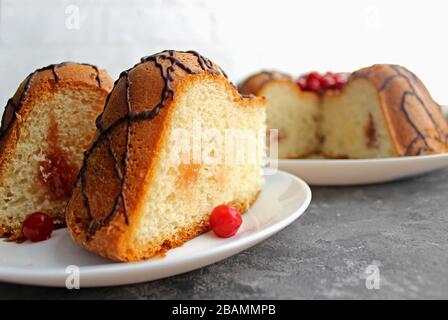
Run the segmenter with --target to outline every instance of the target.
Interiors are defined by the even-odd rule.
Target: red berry
[[[314,71],[315,72],[310,72],[307,76],[307,80],[312,79],[316,79],[320,81],[322,78],[322,77],[319,73]]]
[[[227,238],[235,235],[242,223],[242,217],[240,213],[237,209],[232,206],[228,205],[219,205],[213,209],[210,218],[210,224],[211,228],[218,237]]]
[[[335,85],[335,89],[342,89],[343,85],[347,83],[349,77],[347,73],[339,73],[335,75],[336,84]]]
[[[36,242],[45,240],[49,239],[54,228],[53,223],[53,219],[44,213],[39,212],[35,212],[28,215],[24,221],[22,225],[22,231],[25,237],[31,241]]]
[[[307,89],[311,91],[318,92],[320,92],[322,88],[320,80],[314,77],[308,77],[307,80]]]
[[[323,89],[325,90],[329,89],[333,89],[335,85],[337,82],[335,76],[335,75],[330,72],[328,72],[322,77],[321,84]]]
[[[302,77],[297,80],[297,83],[302,90],[307,90],[307,81],[306,77]]]
[[[340,90],[342,89],[344,85],[343,83],[338,83],[338,82],[331,88],[334,90]]]

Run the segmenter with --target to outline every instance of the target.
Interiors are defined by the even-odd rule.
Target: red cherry
[[[342,85],[348,82],[349,75],[346,73],[339,73],[335,75],[335,78],[337,83]]]
[[[334,90],[340,90],[342,89],[344,85],[343,83],[338,83],[338,82],[331,88]]]
[[[322,77],[318,72],[315,71],[311,72],[307,75],[307,77],[308,81],[310,79],[316,79],[320,81],[322,78]]]
[[[218,237],[227,238],[235,235],[242,223],[242,217],[240,213],[237,209],[232,206],[228,205],[219,205],[213,209],[210,218],[210,224],[211,228]]]
[[[314,71],[302,76],[299,80],[299,84],[303,90],[308,91],[320,92],[322,88],[321,82],[322,80],[322,76],[317,72]]]
[[[24,221],[22,225],[22,231],[25,237],[31,241],[36,242],[45,240],[49,239],[54,228],[53,223],[53,219],[44,213],[40,212],[35,212],[28,215]]]
[[[302,90],[307,90],[307,79],[304,77],[302,77],[297,80],[297,83]]]
[[[322,77],[321,84],[323,89],[325,90],[329,89],[333,89],[335,85],[337,82],[334,74],[330,72],[328,72]]]
[[[318,92],[320,92],[322,88],[321,81],[318,79],[314,77],[308,77],[307,80],[307,89],[311,91]]]

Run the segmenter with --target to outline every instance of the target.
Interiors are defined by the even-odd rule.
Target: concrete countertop
[[[396,298],[448,298],[448,169],[416,178],[390,183],[359,187],[313,187],[313,201],[305,214],[290,226],[259,245],[226,260],[193,272],[153,282],[119,287],[73,290],[30,287],[0,283],[0,298],[32,298],[163,299],[244,299],[375,298],[383,299]],[[379,275],[379,289],[367,289],[366,282],[373,284]],[[369,277],[366,272],[373,272]]]

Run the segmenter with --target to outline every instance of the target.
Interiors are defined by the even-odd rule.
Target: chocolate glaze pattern
[[[61,67],[72,64],[77,64],[73,62],[64,62],[57,64],[52,64],[35,70],[35,71],[28,75],[25,81],[24,87],[19,97],[18,101],[14,101],[14,96],[9,99],[5,107],[1,123],[0,134],[0,141],[12,125],[16,119],[16,113],[20,111],[21,108],[37,74],[42,71],[47,70],[51,70],[53,74],[55,82],[59,82],[61,78],[57,71]],[[85,63],[79,63],[79,64],[89,66],[95,70],[96,74],[96,80],[100,89],[102,86],[99,70],[97,66]],[[9,119],[6,118],[7,115],[10,115]]]
[[[270,81],[275,80],[284,80],[284,79],[293,81],[293,79],[290,75],[277,71],[271,71],[263,70],[251,76],[242,82],[238,86],[238,91],[244,94],[256,94],[264,85]],[[255,86],[251,86],[251,82],[255,80],[257,81]]]
[[[380,95],[384,93],[393,85],[394,81],[401,79],[405,81],[406,85],[401,92],[397,93],[396,90],[392,93],[400,96],[396,101],[408,125],[412,128],[416,135],[407,143],[404,154],[406,156],[437,152],[430,140],[434,140],[443,145],[448,145],[448,134],[445,126],[441,127],[440,123],[437,121],[433,111],[440,108],[432,99],[422,83],[415,74],[400,66],[396,65],[379,65],[353,72],[349,80],[361,78],[372,79],[378,90]],[[420,107],[426,114],[435,130],[435,135],[428,136],[419,126],[417,119],[414,119],[410,110],[416,107]],[[414,100],[411,103],[410,99]]]
[[[89,222],[85,227],[88,241],[94,236],[97,230],[106,225],[118,214],[121,207],[126,224],[130,224],[125,192],[126,184],[126,175],[128,164],[132,124],[138,121],[149,121],[158,115],[163,107],[167,104],[168,100],[173,99],[175,95],[175,89],[173,88],[174,72],[179,69],[188,74],[197,74],[203,72],[208,72],[226,77],[225,73],[208,59],[193,51],[188,51],[184,52],[192,55],[196,58],[199,68],[191,68],[180,60],[177,56],[177,52],[173,50],[167,50],[153,55],[142,58],[140,63],[137,64],[132,68],[123,72],[115,82],[114,87],[120,81],[125,81],[126,99],[126,103],[127,109],[125,115],[120,117],[107,127],[103,126],[102,113],[97,119],[96,123],[99,134],[97,138],[92,144],[90,148],[84,153],[84,160],[78,178],[80,180],[83,203],[86,210]],[[111,211],[102,219],[94,219],[86,190],[87,186],[86,170],[89,164],[89,158],[94,151],[103,141],[107,141],[107,149],[114,163],[114,173],[117,179],[121,182],[120,191],[115,199]],[[159,69],[161,77],[164,83],[159,102],[152,106],[148,106],[147,110],[139,112],[133,111],[130,96],[130,91],[132,84],[129,78],[129,75],[135,67],[145,63],[153,63]],[[114,151],[110,135],[116,127],[123,124],[126,124],[126,137],[124,154],[121,159]],[[107,98],[103,113],[107,110],[108,102],[114,90],[113,89]]]

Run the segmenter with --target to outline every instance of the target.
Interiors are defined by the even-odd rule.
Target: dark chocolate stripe
[[[61,67],[72,64],[77,64],[73,62],[63,62],[58,64],[53,64],[37,69],[33,72],[27,76],[25,85],[21,93],[18,101],[14,103],[14,97],[10,98],[7,103],[3,114],[2,119],[0,130],[0,141],[11,127],[16,119],[16,113],[18,113],[22,107],[26,97],[28,94],[34,79],[37,74],[42,71],[47,70],[51,70],[53,74],[55,82],[59,82],[61,79],[57,71]],[[79,64],[92,67],[96,72],[96,79],[99,87],[101,88],[101,82],[99,69],[95,66],[90,64],[84,63]],[[9,113],[7,109],[12,108],[12,115],[7,123],[5,123],[5,115]]]
[[[89,66],[93,68],[94,69],[96,74],[95,78],[97,82],[99,88],[102,88],[102,84],[100,75],[100,71],[98,67],[95,65],[90,64],[86,63],[80,63],[83,65]]]
[[[416,96],[415,92],[409,91],[405,91],[402,97],[400,106],[407,120],[412,127],[415,131],[417,135],[417,137],[413,139],[411,144],[414,144],[418,142],[418,140],[422,140],[429,149],[429,145],[426,139],[426,136],[419,130],[417,126],[412,119],[406,108],[407,104],[406,105],[406,100],[408,96]],[[412,149],[408,146],[406,151],[406,155],[409,155],[409,153]]]
[[[198,70],[190,68],[177,57],[175,51],[171,50],[158,53],[154,55],[141,58],[141,61],[132,68],[121,73],[119,79],[116,80],[114,85],[117,85],[119,81],[125,81],[127,111],[125,115],[120,117],[107,127],[104,127],[102,121],[103,113],[97,118],[96,123],[99,133],[98,137],[84,154],[84,160],[78,177],[81,181],[81,188],[84,206],[87,212],[87,216],[90,221],[87,226],[86,234],[88,239],[92,238],[98,229],[106,225],[116,216],[121,206],[123,209],[123,213],[126,225],[130,223],[126,201],[125,191],[131,139],[131,127],[133,122],[150,120],[157,116],[169,100],[174,98],[175,92],[172,83],[175,80],[173,74],[178,68],[189,74],[197,74],[203,71],[210,72],[214,74],[226,76],[219,67],[215,66],[210,60],[193,51],[184,52],[195,56],[199,66]],[[86,189],[87,185],[86,171],[88,166],[88,159],[100,144],[100,143],[106,140],[108,141],[108,151],[114,163],[114,169],[115,175],[120,181],[120,192],[114,200],[112,210],[102,219],[94,219],[92,214]],[[159,69],[161,77],[164,83],[160,100],[155,106],[150,106],[147,111],[137,112],[132,110],[130,91],[132,84],[129,78],[130,72],[136,67],[145,63],[153,63]],[[112,142],[109,135],[115,128],[122,124],[126,124],[126,139],[124,155],[123,155],[120,169],[118,157],[113,150]],[[105,107],[104,114],[113,91],[107,96]],[[167,66],[164,65],[168,62]]]
[[[393,80],[399,76],[400,75],[391,75],[393,76],[389,76],[382,84],[379,89],[379,91],[382,91],[386,89],[390,82],[391,84],[392,80]]]
[[[389,76],[386,75],[384,69],[377,71],[374,66],[373,66],[367,70],[362,69],[362,70],[352,73],[350,79],[363,78],[367,78],[371,77],[373,72],[379,72],[379,75],[385,77],[384,81],[377,87],[380,92],[385,90],[393,83],[395,79],[402,79],[406,81],[408,85],[408,90],[405,90],[401,98],[400,107],[407,121],[416,133],[416,135],[407,146],[404,155],[419,154],[426,151],[435,151],[429,144],[428,139],[431,137],[427,137],[418,127],[412,118],[407,106],[407,98],[411,96],[415,98],[420,106],[421,106],[431,121],[437,133],[436,140],[442,143],[447,143],[448,140],[443,138],[444,134],[442,129],[439,125],[430,111],[424,100],[418,93],[418,91],[415,85],[423,85],[416,75],[408,70],[397,65],[385,65],[384,67],[392,70],[393,74]],[[414,147],[420,140],[425,144],[413,152]]]
[[[411,94],[415,97],[423,109],[430,119],[434,126],[436,130],[437,134],[436,140],[442,143],[445,143],[440,139],[442,139],[443,133],[439,125],[435,120],[433,114],[429,110],[423,99],[419,96],[416,89],[414,85],[415,81],[420,83],[420,80],[412,73],[406,69],[400,67],[396,65],[389,65],[396,73],[396,77],[400,77],[406,81],[411,91],[410,93],[405,92],[403,96]],[[412,120],[407,110],[403,105],[405,98],[403,98],[401,108],[409,122],[416,132],[418,137],[420,137],[424,142],[427,148],[426,150],[430,150],[435,151],[429,145],[426,137],[423,133]],[[404,70],[409,73],[409,76],[401,71]],[[417,151],[422,153],[422,148]],[[409,153],[410,151],[413,149],[409,149]],[[406,155],[410,155],[407,152]]]
[[[255,77],[262,76],[263,76],[263,78],[257,85],[254,91],[255,92],[259,91],[262,87],[270,81],[275,80],[287,79],[292,80],[291,76],[281,72],[277,71],[271,71],[263,70],[258,73],[251,76],[247,79],[238,85],[238,89],[239,91],[251,80]]]

